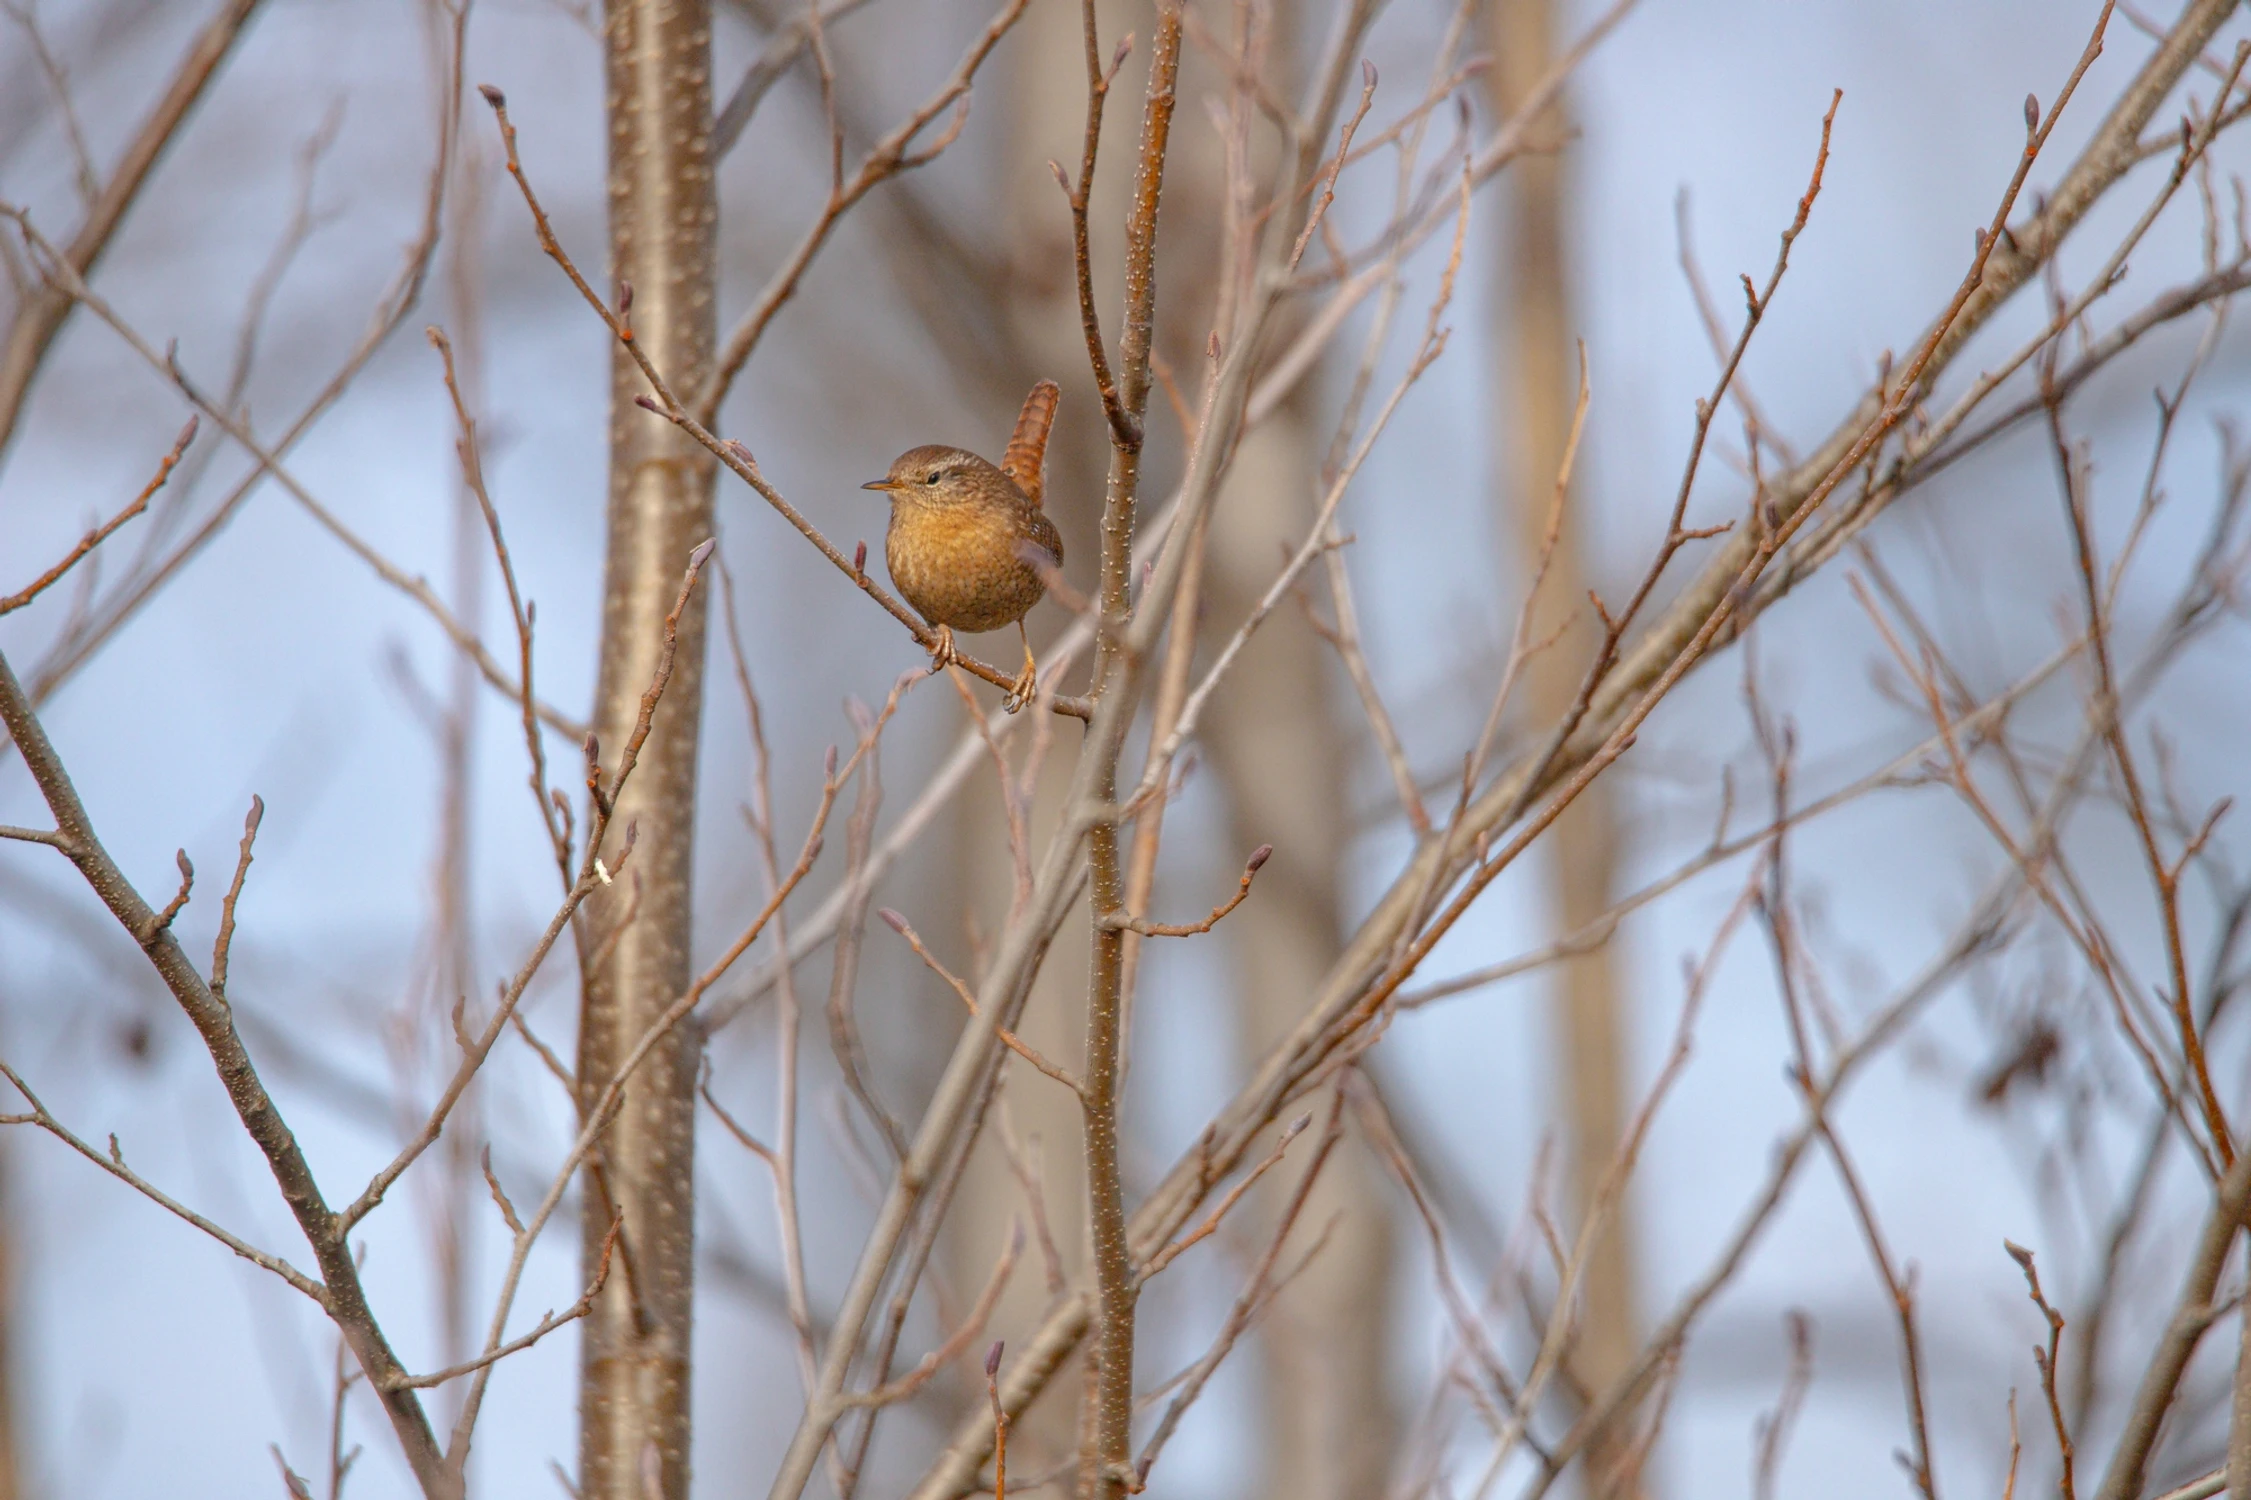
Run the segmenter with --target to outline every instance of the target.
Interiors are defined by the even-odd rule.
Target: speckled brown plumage
[[[890,474],[892,510],[885,546],[886,563],[901,594],[929,623],[972,633],[997,629],[1019,621],[1046,592],[1039,573],[1017,553],[1018,543],[1031,543],[1060,565],[1063,545],[1054,525],[1000,468],[963,449],[924,445],[901,456]]]
[[[960,448],[929,444],[909,450],[894,461],[886,478],[865,487],[889,492],[892,508],[884,549],[889,571],[902,597],[938,630],[937,665],[953,657],[952,631],[981,632],[1018,624],[1045,593],[1045,580],[1018,549],[1029,543],[1059,568],[1064,554],[1060,534],[1040,508],[1042,459],[1058,393],[1052,382],[1042,382],[1032,390],[1006,454],[1006,469]],[[1034,678],[1027,640],[1025,671],[1010,699],[1011,708],[1028,699]]]

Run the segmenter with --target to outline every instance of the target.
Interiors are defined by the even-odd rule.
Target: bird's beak
[[[888,479],[865,482],[861,487],[865,490],[890,491],[896,488],[894,482]]]

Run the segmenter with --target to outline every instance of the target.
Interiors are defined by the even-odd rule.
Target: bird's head
[[[864,484],[862,488],[890,493],[894,504],[941,506],[967,503],[1013,494],[1016,487],[1003,471],[979,456],[962,449],[939,445],[927,445],[908,450],[893,462],[885,478]]]

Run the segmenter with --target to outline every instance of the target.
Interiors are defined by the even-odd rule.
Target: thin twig
[[[2043,1295],[2031,1250],[2005,1241],[2004,1248],[2026,1276],[2030,1298],[2041,1313],[2048,1328],[2046,1349],[2035,1346],[2034,1357],[2058,1446],[2060,1467],[2059,1490],[2062,1500],[2076,1500],[2074,1476],[2074,1448],[2058,1395],[2057,1370],[2062,1333],[2066,1325],[2064,1317]]]
[[[1299,1117],[1282,1131],[1268,1155],[1255,1165],[1221,1201],[1196,1229],[1163,1247],[1143,1263],[1136,1275],[1137,1283],[1145,1284],[1172,1263],[1181,1254],[1215,1233],[1232,1209],[1266,1173],[1281,1162],[1289,1145],[1312,1123],[1310,1114]]]
[[[1247,898],[1254,878],[1274,852],[1272,844],[1262,844],[1247,861],[1236,892],[1215,907],[1207,917],[1197,922],[1182,924],[1157,923],[1129,915],[1123,909],[1102,919],[1103,925],[1113,930],[1122,929],[1152,937],[1183,937],[1208,933]]]
[[[695,420],[706,428],[715,422],[721,402],[778,311],[794,294],[807,268],[847,212],[878,184],[935,159],[958,134],[964,124],[972,86],[982,64],[1026,10],[1029,0],[1007,0],[969,47],[941,87],[871,149],[850,181],[835,183],[813,225],[769,280],[752,307],[725,339],[709,379],[690,404]],[[954,116],[930,145],[910,151],[913,141],[941,114],[951,110]]]
[[[243,835],[239,845],[237,865],[228,890],[222,902],[221,913],[210,969],[210,987],[213,995],[225,1001],[232,940],[236,927],[238,906],[252,859],[253,845],[264,814],[263,799],[254,794],[245,819]]]
[[[533,1328],[517,1338],[491,1348],[474,1359],[426,1375],[394,1377],[399,1388],[431,1388],[480,1371],[509,1356],[531,1347],[557,1329],[586,1316],[608,1276],[623,1220],[614,1220],[602,1244],[595,1273],[580,1298],[560,1313],[551,1312],[543,1316]]]
[[[31,1107],[30,1113],[0,1114],[0,1125],[32,1125],[52,1135],[98,1167],[244,1259],[271,1272],[327,1310],[331,1304],[325,1286],[289,1263],[285,1258],[260,1250],[206,1217],[190,1209],[144,1179],[126,1164],[114,1134],[108,1152],[102,1152],[64,1127],[10,1064],[0,1059],[0,1072]]]
[[[885,907],[879,913],[885,923],[901,936],[929,969],[947,984],[964,1004],[974,1020],[982,1015],[974,994],[966,984],[943,965],[930,951],[902,914]],[[1085,1086],[1059,1065],[1051,1062],[1005,1027],[996,1026],[996,1034],[1003,1044],[1036,1069],[1083,1098]]]
[[[1193,1368],[1144,1445],[1133,1469],[1134,1488],[1145,1485],[1153,1464],[1213,1374],[1248,1326],[1264,1299],[1264,1293],[1283,1248],[1342,1133],[1344,1095],[1340,1089],[1333,1096],[1323,1133],[1307,1166],[1278,1217],[1265,1248],[1209,1350]]]
[[[192,41],[165,89],[132,139],[64,254],[66,265],[80,278],[90,274],[163,155],[257,11],[259,0],[228,0]],[[4,453],[17,428],[25,399],[53,341],[74,303],[71,292],[50,288],[26,299],[17,309],[0,352],[0,453]]]
[[[170,450],[162,460],[155,475],[129,504],[108,520],[94,527],[59,561],[18,593],[0,598],[0,617],[22,608],[59,580],[118,529],[144,512],[152,496],[163,487],[197,433],[200,420],[192,415]]]
[[[853,1406],[878,1407],[894,1404],[912,1397],[977,1337],[990,1319],[1026,1241],[1023,1227],[1020,1221],[1013,1226],[1007,1245],[967,1316],[953,1334],[923,1358],[910,1373],[868,1391],[853,1393],[848,1399]]]

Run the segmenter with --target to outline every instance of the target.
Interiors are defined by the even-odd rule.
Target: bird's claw
[[[929,648],[931,656],[931,670],[933,674],[943,670],[949,666],[962,664],[964,659],[959,653],[951,626],[940,625]]]
[[[1010,714],[1016,713],[1032,701],[1037,689],[1036,670],[1028,661],[1025,669],[1011,687],[1003,701],[1003,709]]]
[[[1004,699],[1004,710],[1010,714],[1015,714],[1032,701],[1037,685],[1035,656],[1019,620],[1019,629],[1024,651],[1022,670]]]

